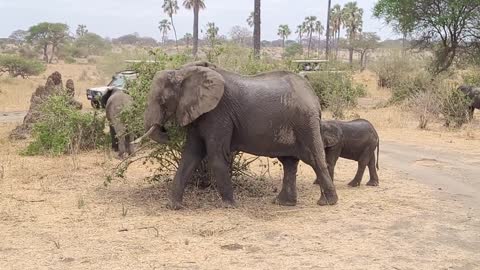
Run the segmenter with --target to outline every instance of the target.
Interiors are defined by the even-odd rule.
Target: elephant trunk
[[[164,118],[165,113],[161,111],[159,104],[148,104],[144,117],[144,126],[146,133],[141,138],[149,137],[153,140],[159,143],[167,143],[169,139],[166,129],[165,130],[164,125],[167,119]]]

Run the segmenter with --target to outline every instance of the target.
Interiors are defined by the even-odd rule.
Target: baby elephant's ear
[[[176,76],[181,86],[179,101],[176,112],[176,117],[177,121],[181,126],[185,126],[191,123],[203,114],[213,110],[218,104],[224,93],[225,82],[222,76],[217,72],[209,68],[196,66],[189,66],[178,71]]]
[[[325,148],[328,147],[332,147],[336,145],[340,142],[341,136],[341,130],[333,125],[334,124],[324,123],[322,121],[321,126],[321,133]]]

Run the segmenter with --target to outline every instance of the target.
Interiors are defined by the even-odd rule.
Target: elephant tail
[[[376,165],[376,169],[379,170],[379,153],[380,141],[378,137],[377,144],[377,156]]]

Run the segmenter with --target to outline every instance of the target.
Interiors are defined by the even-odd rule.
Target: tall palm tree
[[[199,13],[200,9],[204,9],[206,8],[204,0],[183,0],[183,5],[186,9],[191,10],[193,9],[194,16],[193,29],[193,46],[192,53],[195,58],[197,56],[198,48],[198,39],[199,19]]]
[[[247,18],[246,21],[249,27],[253,28],[254,26],[254,12],[252,11]]]
[[[178,0],[164,0],[164,3],[162,7],[164,11],[170,18],[171,23],[174,33],[175,39],[175,43],[177,51],[178,53],[178,40],[175,26],[174,25],[173,19],[173,15],[176,14],[179,8],[177,1]]]
[[[298,35],[299,43],[303,48],[303,43],[302,41],[305,28],[304,26],[306,25],[302,24],[301,24],[297,26],[295,34],[296,32]]]
[[[317,52],[319,58],[320,56],[321,38],[322,35],[324,30],[324,26],[322,25],[321,21],[316,21],[315,24],[315,30],[318,35],[318,45]],[[325,45],[328,46],[329,46],[329,44]],[[328,55],[325,56],[328,57]],[[326,53],[328,53],[327,51]],[[327,42],[328,44],[328,41]]]
[[[254,0],[254,36],[253,40],[254,46],[254,57],[256,58],[260,58],[261,42],[261,0]]]
[[[336,4],[337,5],[334,5],[331,11],[331,18],[330,16],[331,24],[331,28],[332,32],[331,34],[333,38],[336,52],[335,53],[335,59],[337,58],[338,52],[338,47],[342,25],[343,19],[342,9],[340,5]]]
[[[330,33],[331,27],[330,29],[331,17],[331,0],[328,0],[327,18],[327,22],[326,41],[326,47],[325,51],[326,59],[329,59],[330,51]],[[320,53],[318,49],[318,55],[320,58]],[[320,36],[319,38],[319,44],[320,42]]]
[[[282,46],[285,51],[285,41],[291,33],[291,31],[288,25],[279,25],[278,31],[277,35],[281,37],[282,39]]]
[[[347,30],[347,34],[349,42],[349,63],[352,64],[353,60],[353,48],[351,45],[353,41],[356,37],[358,33],[362,32],[363,20],[362,21],[363,13],[363,9],[358,7],[356,2],[349,2],[345,4],[342,12],[343,14],[343,22],[344,26]]]
[[[163,19],[163,20],[159,22],[159,26],[158,27],[162,35],[162,42],[165,46],[166,39],[167,41],[168,32],[171,30],[170,23],[167,19]]]
[[[305,28],[304,30],[307,34],[308,38],[308,44],[307,57],[311,56],[310,55],[311,44],[313,35],[316,29],[315,30],[315,26],[317,19],[317,17],[315,16],[309,16],[305,18],[304,24]]]

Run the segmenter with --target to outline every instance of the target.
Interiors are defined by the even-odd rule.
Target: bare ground
[[[149,174],[148,168],[138,166],[129,172],[127,179],[104,186],[105,177],[118,162],[109,151],[86,153],[76,156],[48,157],[27,157],[19,155],[26,142],[11,142],[6,139],[14,124],[0,121],[0,263],[0,269],[320,269],[480,269],[480,223],[478,181],[480,158],[480,121],[476,120],[459,131],[448,131],[439,123],[432,123],[429,131],[418,131],[413,117],[399,108],[371,109],[388,98],[388,94],[372,86],[371,73],[357,75],[369,88],[369,94],[350,116],[368,118],[377,128],[382,139],[380,159],[380,187],[346,187],[356,169],[356,163],[340,159],[336,173],[336,184],[340,200],[337,206],[320,207],[315,204],[319,196],[318,187],[312,185],[314,174],[308,166],[301,164],[298,175],[299,204],[295,207],[282,207],[269,203],[280,189],[281,167],[270,163],[270,174],[265,174],[262,180],[249,180],[235,189],[239,205],[238,209],[222,209],[216,191],[188,190],[185,200],[188,209],[176,212],[165,209],[167,183],[153,184],[141,180]],[[261,174],[266,158],[254,164],[253,171]],[[24,105],[8,105],[7,111],[24,109]]]

